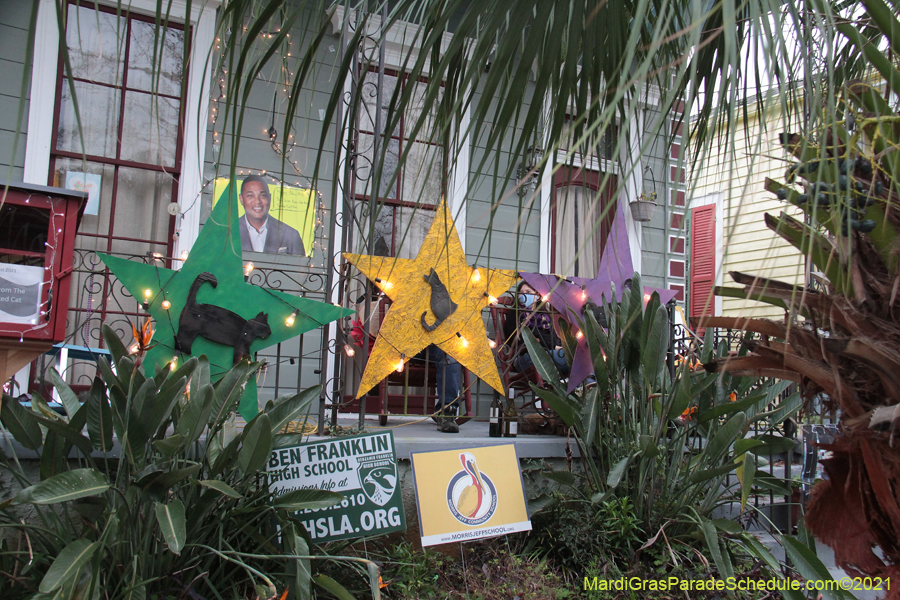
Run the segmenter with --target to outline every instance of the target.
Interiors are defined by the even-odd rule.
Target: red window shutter
[[[691,265],[690,270],[690,298],[689,313],[691,317],[712,315],[714,306],[712,293],[714,285],[716,268],[715,259],[715,205],[708,205],[691,209],[691,227],[690,250]]]

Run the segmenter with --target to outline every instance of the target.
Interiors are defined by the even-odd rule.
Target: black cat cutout
[[[185,306],[180,315],[178,331],[175,337],[175,349],[190,354],[193,341],[199,336],[211,341],[234,348],[233,364],[237,364],[244,357],[250,358],[250,345],[258,338],[266,338],[272,333],[267,321],[267,314],[262,312],[248,321],[230,310],[210,304],[201,304],[196,302],[196,294],[203,283],[208,283],[217,288],[217,280],[214,275],[208,272],[202,272],[192,283]]]
[[[429,275],[422,276],[431,287],[430,306],[432,311],[436,317],[436,321],[430,326],[425,319],[427,311],[423,312],[420,319],[422,325],[425,330],[430,332],[435,330],[440,324],[455,312],[458,306],[450,297],[447,288],[440,280],[438,275],[432,267]]]

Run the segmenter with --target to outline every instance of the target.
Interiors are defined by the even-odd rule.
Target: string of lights
[[[457,329],[462,329],[475,317],[481,318],[483,310],[497,303],[497,298],[484,293],[483,298],[487,301],[486,305],[478,309],[473,309],[467,317],[462,321],[463,325]],[[401,358],[394,369],[398,372],[402,372],[404,365],[413,357],[408,357],[386,337],[378,334],[378,338],[382,340],[392,348],[394,352],[400,354]],[[461,348],[465,349],[469,347],[470,341],[457,331],[435,344],[444,344],[456,338]],[[470,283],[478,283],[482,278],[480,269],[484,267],[475,267],[470,278]],[[374,310],[365,320],[360,322],[367,330],[371,328],[372,319],[376,316]],[[390,281],[376,278],[376,282],[384,289],[390,289],[394,286]],[[344,344],[345,354],[350,357],[355,356],[355,350],[348,344]],[[491,349],[498,347],[496,341],[488,338]],[[345,340],[351,336],[342,329],[342,334]],[[488,271],[499,270],[487,268]],[[360,303],[352,303],[358,307]]]

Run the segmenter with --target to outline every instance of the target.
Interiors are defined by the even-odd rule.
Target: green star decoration
[[[124,286],[145,308],[155,321],[154,347],[147,353],[143,363],[148,373],[155,373],[175,358],[181,363],[187,356],[208,356],[212,377],[221,376],[232,367],[234,348],[199,336],[193,342],[190,355],[177,351],[174,344],[181,313],[187,300],[190,287],[200,273],[211,272],[219,282],[215,288],[207,282],[199,288],[196,297],[198,303],[212,304],[234,312],[244,319],[251,319],[261,312],[268,313],[269,337],[255,339],[249,347],[252,354],[351,314],[348,309],[245,283],[237,211],[237,196],[231,191],[229,203],[221,201],[216,204],[181,269],[177,271],[102,254],[101,258]],[[248,421],[258,412],[256,381],[252,378],[246,387],[239,406],[239,413]]]

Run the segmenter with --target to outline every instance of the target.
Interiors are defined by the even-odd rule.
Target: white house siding
[[[752,106],[746,128],[743,118],[737,122],[734,140],[727,148],[722,148],[719,138],[712,144],[713,150],[699,157],[692,198],[699,198],[713,194],[721,194],[723,223],[717,223],[717,246],[723,248],[723,256],[717,256],[717,285],[738,287],[727,274],[732,270],[797,284],[803,283],[803,258],[796,249],[766,227],[763,216],[766,212],[776,216],[782,212],[803,219],[801,210],[779,200],[763,188],[766,176],[782,182],[789,157],[778,142],[778,135],[787,129],[779,106],[766,111],[762,127]],[[783,310],[763,303],[727,297],[721,300],[721,315],[782,318]]]

